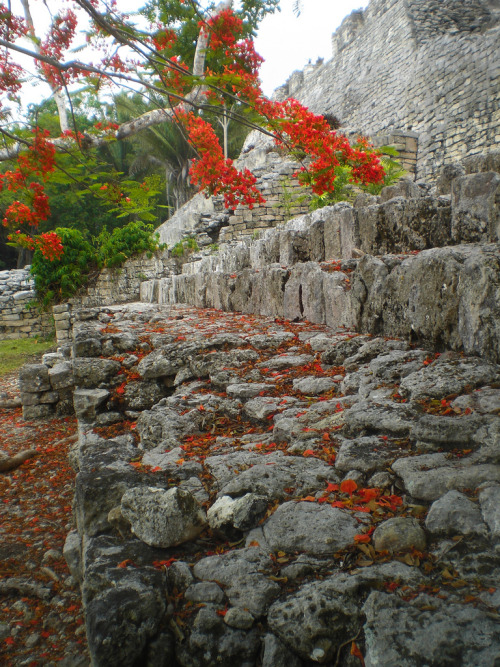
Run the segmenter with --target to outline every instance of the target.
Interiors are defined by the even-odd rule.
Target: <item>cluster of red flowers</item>
[[[252,208],[255,203],[263,203],[263,199],[255,184],[257,179],[247,168],[242,172],[237,170],[231,159],[225,159],[217,137],[211,125],[201,118],[196,116],[191,112],[187,113],[183,112],[178,114],[178,118],[185,128],[188,134],[190,142],[200,155],[199,159],[194,161],[190,171],[191,180],[209,193],[215,195],[219,194],[223,195],[226,208],[233,208],[239,204],[245,204]]]
[[[213,72],[207,72],[220,89],[228,84],[232,93],[253,106],[267,121],[267,129],[273,132],[277,144],[296,152],[304,153],[311,159],[308,165],[301,168],[298,175],[302,182],[310,184],[314,193],[319,195],[335,189],[336,168],[345,165],[351,166],[351,180],[364,184],[382,182],[384,171],[378,155],[366,139],[351,147],[347,138],[333,130],[323,116],[315,115],[293,98],[283,102],[271,101],[262,97],[258,76],[262,58],[255,52],[252,39],[238,40],[242,33],[242,22],[228,8],[207,23],[211,30],[210,45],[213,50],[223,48],[223,73],[217,77]],[[226,206],[232,207],[237,203],[250,204],[248,197],[249,192],[252,205],[263,201],[255,186],[255,179],[251,181],[249,172],[239,173],[230,162],[224,159],[216,138],[210,127],[200,119],[197,124],[191,116],[188,128],[189,138],[201,156],[191,170],[192,179],[209,194],[224,193]],[[209,90],[207,97],[214,100],[218,97],[217,93]]]
[[[43,184],[33,178],[46,181],[55,168],[55,146],[48,140],[49,134],[48,130],[42,131],[38,129],[33,130],[34,138],[32,145],[18,157],[16,169],[7,171],[0,175],[0,190],[5,187],[12,192],[22,192],[27,203],[16,200],[7,207],[2,223],[4,227],[17,227],[16,236],[9,235],[9,240],[15,240],[22,245],[31,249],[38,246],[45,257],[52,260],[63,254],[59,237],[53,231],[33,238],[22,233],[20,228],[31,230],[37,229],[41,221],[47,220],[50,214],[49,202]]]
[[[173,56],[170,60],[170,64],[163,68],[162,77],[162,82],[165,87],[176,94],[181,96],[186,93],[186,92],[190,86],[189,75],[189,70],[179,57]]]
[[[56,60],[62,59],[64,50],[68,49],[72,42],[76,32],[77,22],[77,18],[75,13],[71,9],[67,9],[62,13],[54,17],[51,27],[51,31],[40,45],[40,52],[44,55],[48,56]],[[81,73],[71,69],[63,73],[55,67],[45,62],[40,61],[39,65],[45,77],[50,84],[57,87],[69,82]]]
[[[229,7],[207,21],[210,32],[210,48],[214,51],[222,47],[230,47],[234,45],[239,37],[243,34],[243,21],[237,17]],[[200,28],[203,28],[205,24],[202,22],[199,23]]]

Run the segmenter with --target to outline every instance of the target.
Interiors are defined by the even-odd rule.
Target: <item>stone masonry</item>
[[[17,269],[0,271],[0,340],[25,338],[48,335],[53,332],[53,324],[49,314],[40,312],[34,304],[35,299],[34,283],[28,266],[23,269]]]
[[[498,2],[483,0],[372,0],[366,9],[355,11],[345,19],[332,38],[332,59],[326,62],[308,66],[303,72],[295,72],[284,86],[275,91],[279,98],[294,97],[317,113],[331,113],[341,121],[343,127],[372,136],[397,131],[415,133],[418,137],[417,178],[429,180],[434,177],[441,166],[484,151],[500,141],[500,109],[498,103],[500,92],[500,7]]]

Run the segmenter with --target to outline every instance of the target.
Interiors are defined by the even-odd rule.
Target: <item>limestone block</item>
[[[500,174],[493,172],[484,172],[459,177],[452,182],[452,237],[457,242],[500,242]]]
[[[19,376],[19,385],[21,392],[33,393],[50,390],[51,387],[49,377],[48,367],[43,364],[29,364],[22,367]]]

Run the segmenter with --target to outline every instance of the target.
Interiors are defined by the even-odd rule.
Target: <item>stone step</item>
[[[77,530],[69,534],[64,551],[72,574],[81,581],[89,649],[94,667],[174,664],[183,667],[305,667],[314,663],[351,667],[353,651],[369,660],[397,644],[395,665],[441,664],[444,655],[467,655],[467,665],[493,664],[500,647],[498,616],[500,464],[500,365],[450,352],[440,355],[399,339],[362,335],[306,322],[201,309],[140,303],[83,313],[75,322],[75,406],[79,422],[79,440],[70,456],[77,473],[74,507]]]
[[[257,269],[248,267],[231,274],[213,271],[184,274],[141,283],[141,297],[143,301],[164,304],[186,303],[198,307],[282,317],[292,320],[304,319],[333,327],[352,326],[358,331],[387,336],[399,336],[441,349],[463,350],[468,354],[476,354],[496,362],[500,361],[500,244],[466,244],[432,249],[409,255],[365,256],[359,260],[296,263],[288,267],[276,263]]]

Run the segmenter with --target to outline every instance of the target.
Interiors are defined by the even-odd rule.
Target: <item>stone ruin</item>
[[[81,584],[91,664],[197,667],[308,667],[314,664],[352,666],[360,665],[394,667],[495,665],[500,659],[500,306],[500,156],[493,151],[434,168],[420,135],[417,181],[406,179],[374,196],[359,195],[355,201],[287,218],[282,207],[256,211],[223,212],[217,201],[193,200],[160,230],[173,244],[189,233],[199,239],[199,250],[180,259],[165,253],[127,263],[119,274],[106,271],[91,291],[54,311],[60,351],[21,371],[21,389],[26,419],[75,409],[80,433],[70,457],[77,473],[74,504],[75,530],[69,534],[64,551],[72,574]],[[448,2],[439,3],[439,22],[428,18],[435,3],[374,0],[365,13],[352,15],[335,36],[335,58],[348,57],[365,28],[391,19],[395,36],[410,15],[419,32],[405,27],[416,69],[425,67],[431,48],[453,49],[454,40],[473,49],[483,38],[487,54],[496,28],[494,4],[473,0],[458,14]],[[272,193],[291,168],[265,142],[250,137],[244,157]],[[427,184],[418,174],[432,174]]]

